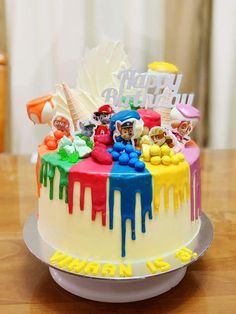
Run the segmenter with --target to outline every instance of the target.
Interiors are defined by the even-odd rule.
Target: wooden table
[[[236,313],[236,166],[236,150],[219,151],[205,150],[202,154],[202,174],[203,208],[214,224],[215,232],[213,244],[207,253],[196,263],[189,267],[186,275],[182,282],[174,289],[156,298],[140,302],[125,304],[107,304],[90,301],[71,295],[58,286],[52,279],[46,266],[40,262],[27,250],[22,239],[22,230],[25,219],[37,207],[34,176],[34,168],[30,163],[30,156],[20,156],[0,155],[0,198],[1,202],[0,241],[0,313],[82,313],[195,313]]]

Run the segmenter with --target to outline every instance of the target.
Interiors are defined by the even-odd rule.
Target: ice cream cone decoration
[[[46,124],[50,122],[52,118],[55,113],[55,108],[56,106],[53,100],[53,95],[45,95],[47,96],[40,97],[30,101],[27,104],[27,112],[30,119],[34,124]]]
[[[76,101],[72,94],[70,89],[68,85],[66,83],[62,83],[63,90],[66,98],[68,107],[70,112],[71,118],[74,126],[74,130],[77,131],[78,131],[77,120],[78,122],[79,116],[76,108],[77,106]]]

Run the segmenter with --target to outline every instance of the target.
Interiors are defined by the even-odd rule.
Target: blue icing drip
[[[134,168],[126,166],[119,165],[119,163],[115,162],[111,171],[109,181],[110,179],[109,202],[109,228],[113,230],[114,202],[114,191],[120,191],[121,199],[121,233],[122,239],[121,252],[122,257],[126,256],[125,244],[126,234],[126,221],[129,220],[131,221],[131,236],[132,240],[136,240],[135,227],[135,217],[136,197],[136,193],[140,193],[141,203],[141,230],[144,234],[146,231],[145,224],[146,214],[148,213],[149,219],[152,219],[152,177],[146,168],[143,172],[136,172]]]

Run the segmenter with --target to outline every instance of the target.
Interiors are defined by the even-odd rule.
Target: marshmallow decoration
[[[140,115],[144,123],[144,127],[148,128],[149,130],[153,127],[156,126],[160,126],[161,124],[161,118],[160,114],[150,109],[138,109],[137,111]]]
[[[175,120],[180,121],[186,120],[190,121],[190,119],[195,127],[197,123],[200,119],[200,113],[198,109],[190,105],[181,104],[177,104],[171,111],[170,116],[171,120]]]

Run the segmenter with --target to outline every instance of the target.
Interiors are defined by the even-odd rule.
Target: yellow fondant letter
[[[101,266],[99,262],[90,262],[85,266],[84,271],[84,273],[88,275],[91,274],[89,275],[93,275],[95,276],[99,273]]]
[[[119,273],[120,277],[132,277],[132,265],[130,264],[127,265],[121,264],[119,266]]]
[[[149,261],[147,261],[146,265],[150,272],[153,274],[157,272],[157,269],[153,262]]]
[[[116,266],[113,264],[104,264],[102,268],[102,276],[105,276],[114,277],[116,272]]]

